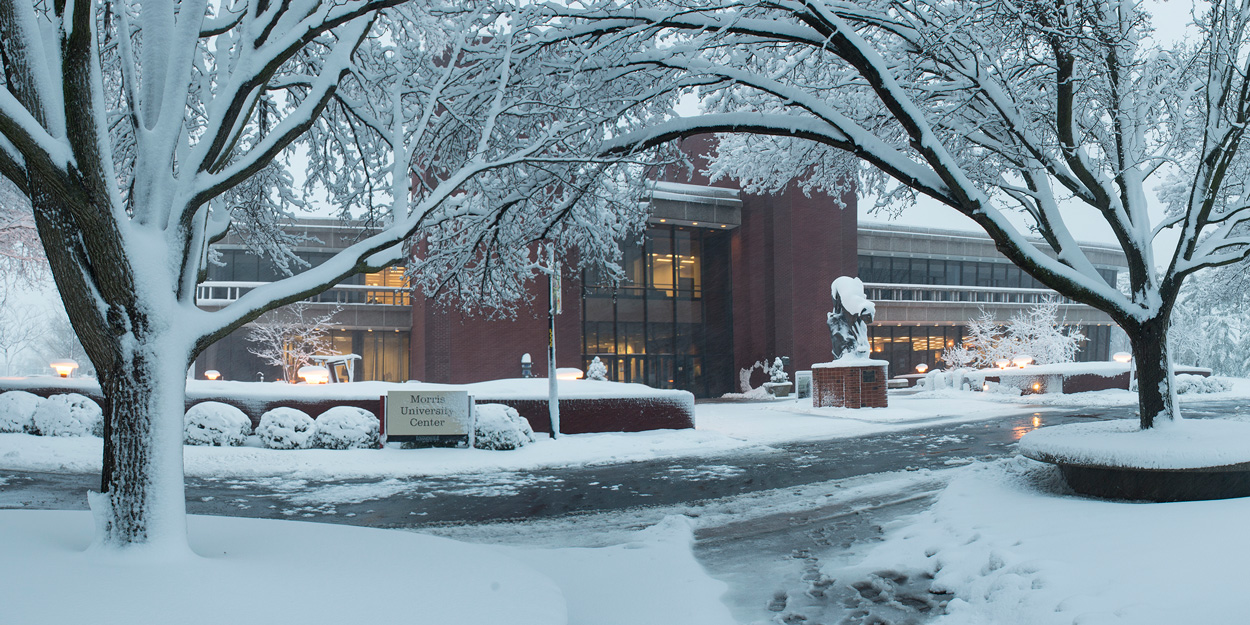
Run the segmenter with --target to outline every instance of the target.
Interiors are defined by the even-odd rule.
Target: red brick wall
[[[867,366],[865,367],[829,367],[813,369],[812,387],[813,391],[813,405],[817,407],[842,407],[851,408],[874,407],[887,407],[885,366]],[[864,382],[866,376],[874,379]]]
[[[743,226],[734,232],[735,241],[732,247],[736,369],[744,368],[761,359],[783,356],[791,356],[791,373],[831,359],[831,345],[826,317],[832,306],[829,286],[837,276],[857,276],[856,217],[854,195],[846,197],[847,208],[839,208],[830,196],[815,194],[808,198],[799,189],[793,187],[776,196],[748,196],[744,198]]]
[[[520,307],[514,318],[491,319],[483,315],[474,316],[430,301],[414,302],[412,342],[410,350],[410,377],[421,381],[439,383],[470,383],[495,379],[520,377],[522,354],[531,354],[534,376],[547,376],[547,280],[541,277],[530,285],[531,303]],[[582,368],[581,282],[566,274],[562,283],[563,313],[557,317],[556,330],[557,366]]]

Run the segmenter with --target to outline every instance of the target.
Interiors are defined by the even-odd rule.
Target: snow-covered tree
[[[4,375],[13,374],[13,366],[18,363],[21,356],[36,347],[46,335],[48,330],[44,320],[44,311],[29,305],[11,305],[0,308],[0,358],[4,363]]]
[[[601,360],[600,357],[596,356],[589,365],[586,372],[586,379],[600,381],[606,381],[608,378],[608,374],[606,366]]]
[[[286,382],[299,383],[298,372],[300,368],[313,364],[313,355],[330,353],[330,332],[334,325],[333,319],[339,310],[338,306],[317,316],[311,311],[307,302],[297,302],[282,308],[265,313],[252,324],[245,340],[255,344],[247,350],[268,364],[280,367]]]
[[[1204,271],[1197,279],[1187,282],[1179,297],[1169,334],[1170,347],[1178,363],[1211,368],[1216,375],[1245,377],[1250,366],[1250,298],[1248,264],[1244,263]]]
[[[710,173],[738,178],[751,188],[776,188],[796,178],[808,187],[837,192],[851,184],[897,207],[921,195],[957,210],[982,226],[1009,259],[1058,293],[1108,313],[1130,336],[1136,357],[1141,428],[1177,416],[1166,335],[1173,306],[1184,279],[1200,269],[1235,262],[1250,253],[1250,237],[1240,225],[1250,219],[1246,187],[1250,171],[1244,143],[1250,109],[1250,0],[1221,0],[1195,5],[1197,41],[1163,50],[1149,39],[1150,18],[1140,3],[1111,1],[909,0],[592,0],[574,5],[553,2],[540,7],[552,20],[551,40],[592,40],[599,44],[594,59],[606,72],[680,72],[682,87],[698,87],[707,114],[662,123],[633,136],[635,146],[708,132],[738,133],[721,139]],[[1078,232],[1060,207],[1077,206],[1109,227],[1126,256],[1130,289],[1125,295],[1104,281],[1077,241]],[[1150,195],[1167,205],[1166,216],[1151,217]],[[1030,224],[1022,229],[1008,215],[1021,212]],[[1046,241],[1043,250],[1024,236],[1032,231]]]
[[[1000,360],[1011,360],[1020,355],[1032,356],[1034,364],[1053,364],[1073,361],[1085,337],[1076,325],[1069,325],[1058,317],[1059,300],[1047,297],[1042,302],[1013,314],[1005,324],[999,323],[991,312],[981,309],[977,318],[970,319],[966,327],[966,335],[959,346],[947,349],[942,358],[952,369],[967,366],[982,368],[990,367]]]
[[[30,286],[45,276],[46,262],[36,229],[30,202],[14,184],[0,177],[0,308],[8,302],[8,297],[15,287]]]
[[[790,382],[788,373],[785,371],[783,362],[781,357],[776,357],[768,370],[768,373],[771,383],[777,383],[782,384]]]
[[[589,80],[563,56],[576,47],[529,46],[505,29],[518,23],[468,3],[385,0],[191,0],[166,2],[6,0],[0,3],[2,88],[0,98],[0,172],[31,201],[42,246],[73,326],[98,374],[106,404],[102,492],[91,497],[104,544],[185,543],[182,432],[185,371],[203,348],[273,308],[307,298],[358,272],[375,270],[409,259],[408,238],[427,232],[414,248],[428,276],[464,275],[478,291],[505,296],[516,293],[514,275],[537,270],[530,244],[543,239],[587,262],[614,260],[615,241],[645,221],[637,204],[617,204],[596,180],[614,161],[583,157],[607,152],[600,144],[650,121],[648,106],[668,109],[651,75]],[[294,262],[280,225],[295,196],[288,164],[299,155],[310,162],[310,184],[323,185],[346,210],[364,209],[373,227],[354,244],[313,268]],[[245,231],[264,254],[294,275],[254,288],[218,311],[196,308],[196,284],[204,277],[209,245],[233,227]]]
[[[982,308],[976,318],[970,319],[965,327],[965,335],[960,343],[945,350],[942,357],[948,368],[955,369],[967,367],[983,368],[993,366],[996,361],[1003,359],[1010,359],[1015,353],[1004,343],[1005,330],[992,313]]]

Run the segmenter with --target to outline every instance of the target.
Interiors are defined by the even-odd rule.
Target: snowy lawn
[[[297,623],[315,624],[374,623],[553,625],[635,625],[645,623],[681,623],[685,625],[729,625],[733,620],[718,599],[726,587],[706,575],[691,553],[692,533],[688,521],[677,516],[633,535],[626,544],[602,548],[531,549],[481,546],[415,533],[297,522],[196,516],[189,517],[191,546],[197,555],[158,553],[122,558],[115,552],[88,549],[94,525],[89,513],[57,511],[0,511],[0,607],[5,625],[65,623],[139,624],[176,622],[185,625]]]
[[[937,625],[987,624],[1044,625],[1173,625],[1177,623],[1244,623],[1244,590],[1250,583],[1250,572],[1245,565],[1250,549],[1243,537],[1246,519],[1250,517],[1250,499],[1153,504],[1093,500],[1070,495],[1054,466],[1019,458],[963,467],[930,509],[889,528],[884,542],[872,547],[862,561],[852,566],[827,568],[823,573],[843,584],[869,578],[888,598],[901,588],[887,579],[903,574],[914,580],[932,574],[932,589],[952,593],[945,615],[932,621]]]

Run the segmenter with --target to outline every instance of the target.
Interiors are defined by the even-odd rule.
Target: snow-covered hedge
[[[322,413],[316,420],[315,446],[329,449],[365,449],[379,447],[379,420],[373,413],[362,408],[347,406],[337,406]]]
[[[496,450],[512,450],[536,441],[535,435],[528,421],[513,408],[503,404],[477,404],[475,408],[476,419],[475,436],[475,447],[479,449]]]
[[[240,410],[233,406],[218,402],[207,401],[192,406],[185,414],[184,442],[189,445],[234,446],[242,445],[246,438],[251,434],[252,428],[250,419]]]
[[[265,447],[273,449],[308,449],[313,445],[317,427],[315,421],[307,414],[299,410],[286,407],[277,407],[263,414],[256,431]]]
[[[44,401],[41,397],[25,391],[11,391],[0,394],[0,433],[35,433],[36,429],[34,423],[33,416],[39,405]]]
[[[922,385],[925,391],[953,390],[983,390],[985,374],[976,370],[962,368],[951,370],[934,370],[927,373]]]
[[[33,415],[34,426],[38,433],[45,436],[102,436],[103,430],[102,410],[94,401],[83,395],[75,393],[51,395],[39,404]]]
[[[1231,386],[1221,379],[1214,377],[1186,374],[1177,374],[1175,378],[1176,390],[1177,394],[1196,394],[1222,392],[1230,390]]]

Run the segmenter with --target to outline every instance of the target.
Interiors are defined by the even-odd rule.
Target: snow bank
[[[191,546],[200,556],[172,553],[141,557],[87,549],[95,526],[88,512],[0,510],[0,552],[5,556],[0,570],[0,611],[5,625],[97,623],[121,625],[176,622],[182,625],[293,623],[308,625],[358,623],[436,625],[563,625],[567,623],[566,592],[540,572],[497,549],[408,532],[289,521],[192,516],[187,521]]]
[[[242,411],[233,406],[218,402],[203,402],[192,406],[184,415],[184,442],[189,445],[235,446],[241,445],[252,432],[251,421]]]
[[[88,397],[75,393],[53,395],[39,403],[33,415],[33,420],[36,430],[44,436],[69,436],[73,437],[90,436],[102,437],[103,429],[102,409]]]
[[[278,407],[263,414],[256,431],[265,447],[272,449],[307,449],[312,447],[316,430],[316,422],[304,412],[292,408]]]
[[[316,420],[315,446],[327,449],[368,449],[377,448],[380,442],[379,419],[371,412],[361,408],[346,406],[338,406],[325,411]]]
[[[1177,374],[1175,378],[1176,394],[1201,394],[1225,392],[1232,389],[1232,385],[1220,378],[1187,374]]]
[[[534,442],[536,438],[528,420],[520,416],[514,408],[501,404],[488,404],[475,405],[475,447],[479,449],[494,450],[513,450]]]
[[[905,588],[895,581],[902,574],[914,581],[927,578],[930,590],[945,594],[946,614],[924,621],[936,625],[1070,625],[1074,624],[1173,625],[1180,623],[1234,623],[1244,621],[1244,589],[1250,585],[1250,573],[1240,541],[1250,509],[1250,498],[1163,504],[1111,502],[1068,496],[1056,468],[1020,458],[962,468],[929,510],[898,523],[853,566],[825,568],[822,573],[841,584],[866,583],[881,591],[880,602],[896,601]]]
[[[1057,460],[1072,464],[1151,469],[1185,469],[1250,463],[1250,423],[1210,419],[1199,419],[1157,422],[1155,427],[1142,431],[1136,418],[1043,427],[1028,433],[1019,442],[1019,452],[1028,457],[1048,461]]]
[[[32,433],[36,431],[33,418],[38,406],[44,401],[41,397],[25,391],[11,391],[0,394],[0,433]]]

